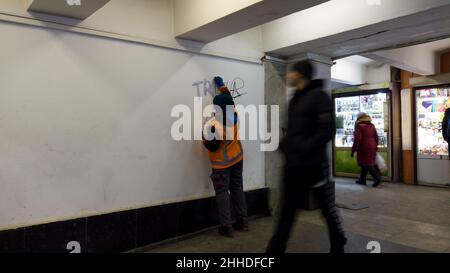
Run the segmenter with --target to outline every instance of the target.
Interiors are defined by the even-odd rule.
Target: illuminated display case
[[[390,89],[379,89],[377,90],[361,90],[339,93],[334,93],[334,97],[336,121],[336,135],[334,143],[334,171],[336,176],[357,177],[360,171],[355,158],[351,158],[351,147],[353,147],[355,126],[358,114],[362,112],[366,113],[372,117],[372,122],[375,126],[377,130],[379,138],[379,153],[385,160],[390,169],[382,175],[389,180],[391,175],[390,164],[391,166],[390,137]]]
[[[446,108],[450,106],[450,87],[445,88],[440,88],[418,89],[416,93],[417,133],[417,148],[418,156],[435,157],[447,156],[449,153],[448,143],[443,139],[442,128],[442,123]]]

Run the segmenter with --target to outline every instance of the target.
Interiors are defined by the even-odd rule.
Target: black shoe
[[[233,235],[233,230],[231,226],[220,226],[218,230],[218,233],[223,236],[226,237],[231,238],[235,237]]]
[[[243,220],[240,220],[238,221],[232,225],[232,226],[234,230],[247,232],[249,231],[249,227],[247,221]]]
[[[331,254],[344,254],[345,252],[345,245],[341,245],[341,246],[331,248],[330,253]]]
[[[343,237],[338,244],[332,246],[330,250],[330,254],[341,254],[345,253],[345,246],[347,243],[347,239],[344,237]]]
[[[358,180],[355,182],[355,183],[359,185],[367,186],[366,185],[368,184],[366,182],[362,182]]]
[[[382,182],[375,182],[373,185],[374,188],[378,187],[381,183]]]

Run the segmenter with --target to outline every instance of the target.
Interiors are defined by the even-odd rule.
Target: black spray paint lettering
[[[198,96],[207,96],[209,93],[213,98],[216,94],[216,91],[214,87],[213,86],[212,82],[205,79],[206,80],[194,82],[192,85],[192,86],[196,87],[197,95]]]
[[[211,81],[205,79],[201,81],[197,81],[192,84],[192,86],[196,87],[197,95],[198,97],[203,96],[207,96],[208,94],[214,97],[217,95],[217,90],[216,92],[215,84]],[[245,88],[245,83],[243,79],[238,77],[233,79],[231,82],[232,83],[228,82],[225,83],[229,90],[233,98],[237,98],[246,95],[247,93],[241,91]]]

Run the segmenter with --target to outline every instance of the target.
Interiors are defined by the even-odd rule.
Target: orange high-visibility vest
[[[228,130],[228,134],[226,134],[225,130],[221,124],[215,120],[211,120],[211,125],[215,127],[217,133],[220,137],[221,142],[219,148],[213,152],[209,151],[208,155],[213,169],[225,169],[230,167],[243,160],[243,151],[241,143],[238,136],[238,123],[231,127],[226,126],[226,130]],[[227,139],[227,135],[231,139]]]

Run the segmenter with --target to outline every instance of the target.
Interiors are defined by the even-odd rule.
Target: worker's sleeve
[[[313,134],[307,137],[301,136],[294,136],[288,137],[289,141],[289,147],[292,149],[297,150],[297,152],[304,154],[309,154],[315,151],[320,149],[328,143],[335,136],[336,123],[333,112],[333,105],[331,100],[327,94],[323,92],[318,92],[317,97],[315,101],[314,113],[315,119],[317,123],[315,127],[310,129],[314,131]]]
[[[228,88],[228,87],[224,85],[225,86],[220,87],[219,90],[221,94],[223,94],[230,95],[231,97],[231,93]]]
[[[206,140],[204,136],[203,137],[203,144],[207,150],[208,149],[210,152],[214,152],[218,150],[220,145],[220,141],[215,138],[212,140]],[[211,131],[214,132],[215,132],[215,127],[212,127]]]

